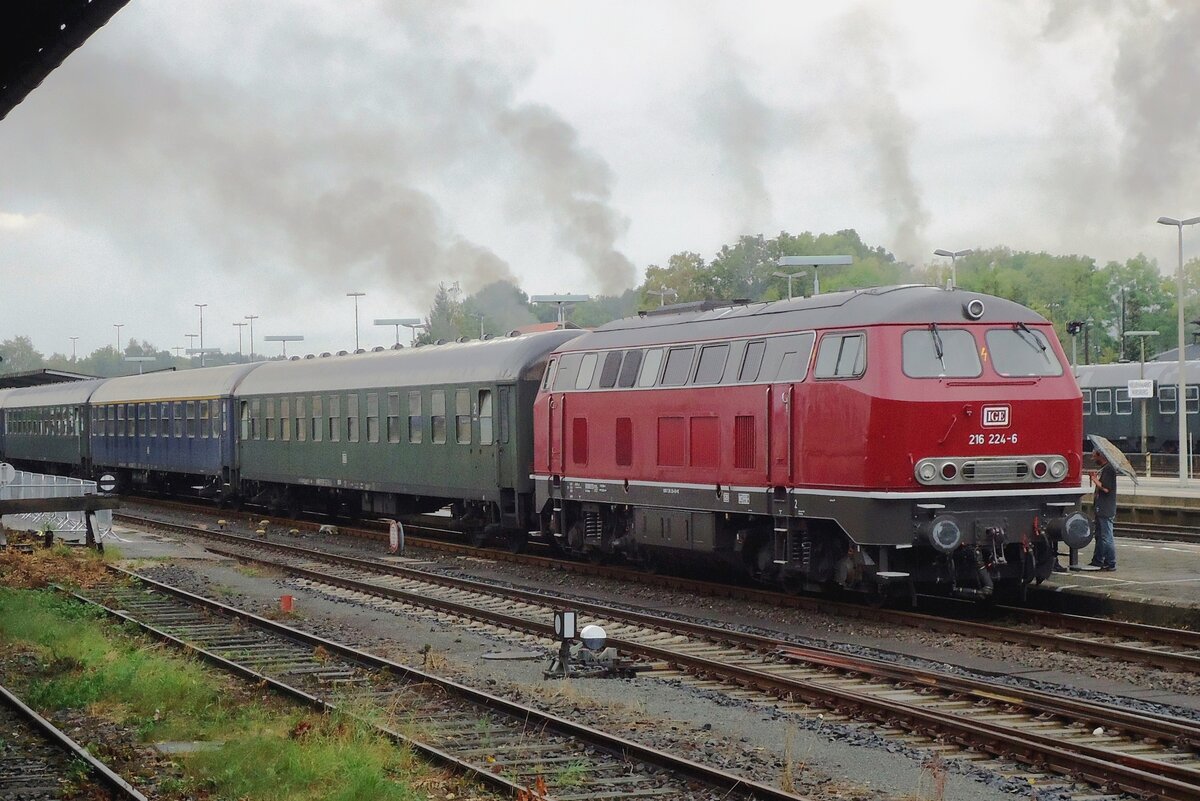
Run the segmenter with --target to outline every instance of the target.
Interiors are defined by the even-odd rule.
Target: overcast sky
[[[344,293],[361,290],[362,345],[391,344],[394,329],[372,326],[374,317],[424,316],[438,281],[459,282],[467,293],[497,277],[513,277],[526,292],[616,292],[640,282],[646,267],[685,249],[707,257],[742,234],[858,229],[864,240],[919,264],[936,248],[1005,246],[1122,260],[1143,251],[1173,269],[1176,235],[1155,219],[1200,215],[1199,4],[1191,0],[940,2],[586,2],[370,3],[135,0],[0,123],[0,339],[27,333],[42,352],[68,352],[74,334],[82,355],[122,334],[172,348],[198,330],[196,303],[205,303],[205,345],[237,349],[235,322],[255,313],[258,351],[264,334],[304,334],[300,353],[353,347],[353,303]],[[1199,229],[1185,243],[1185,257],[1200,252]]]

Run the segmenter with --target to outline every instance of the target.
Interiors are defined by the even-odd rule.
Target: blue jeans
[[[1114,535],[1114,522],[1112,518],[1096,516],[1096,537],[1095,546],[1091,563],[1103,567],[1116,567],[1116,555]]]

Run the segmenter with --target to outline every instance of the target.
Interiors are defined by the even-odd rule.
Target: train
[[[1086,432],[1102,435],[1126,452],[1179,454],[1178,415],[1178,384],[1179,366],[1177,361],[1147,361],[1089,365],[1080,365],[1075,368],[1082,395],[1082,410]],[[1200,361],[1186,361],[1185,367],[1184,407],[1187,416],[1190,444],[1189,453],[1195,453],[1200,440],[1197,435],[1200,424],[1200,385],[1186,380],[1200,382]],[[1131,380],[1152,380],[1152,398],[1131,398],[1128,387]],[[1146,420],[1144,437],[1142,425],[1143,405]]]
[[[306,510],[349,516],[399,517],[448,509],[458,528],[477,544],[498,540],[518,550],[533,536],[575,556],[621,560],[657,569],[698,562],[792,590],[843,590],[881,595],[922,588],[984,600],[1000,587],[1022,589],[1051,575],[1059,542],[1083,548],[1092,531],[1081,511],[1082,396],[1049,321],[1015,302],[958,289],[903,284],[771,302],[706,302],[663,307],[588,330],[561,329],[359,354],[262,362],[10,390],[0,393],[0,458],[28,469],[85,476],[114,475],[122,488],[196,494],[225,503],[254,502],[291,514]]]

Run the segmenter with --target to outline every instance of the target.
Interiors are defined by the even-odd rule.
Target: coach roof
[[[947,290],[925,285],[900,285],[829,293],[808,298],[718,306],[710,309],[655,312],[610,322],[566,345],[562,350],[581,350],[758,335],[812,329],[855,327],[882,324],[947,324],[977,322],[1042,324],[1048,322],[1041,315],[1013,301],[959,289]],[[977,298],[984,304],[983,316],[975,322],[964,315],[965,304]]]
[[[173,371],[166,371],[120,377],[111,379],[91,397],[93,403],[141,402],[159,400],[182,400],[198,398],[210,398],[230,395],[244,376],[259,367],[257,363]]]
[[[85,404],[100,385],[111,379],[96,379],[50,384],[10,390],[0,395],[0,408],[8,409]]]
[[[525,376],[525,372],[562,343],[580,334],[579,330],[560,330],[503,338],[434,345],[353,355],[265,363],[245,379],[237,391],[239,396],[338,391],[357,389],[463,383],[512,381]]]

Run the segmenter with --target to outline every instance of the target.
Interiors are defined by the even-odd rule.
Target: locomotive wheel
[[[507,546],[509,551],[515,554],[522,553],[525,549],[528,542],[528,533],[523,531],[510,531],[507,536]]]

